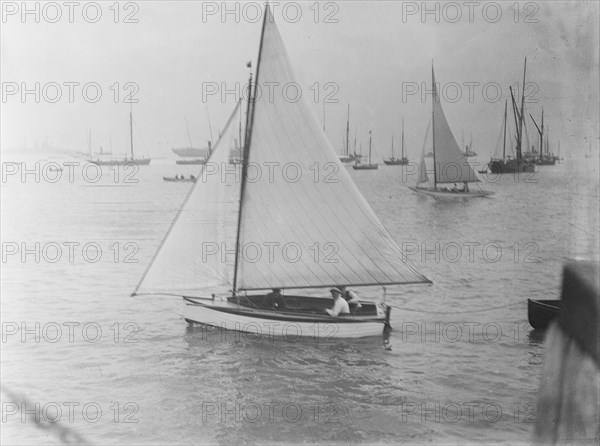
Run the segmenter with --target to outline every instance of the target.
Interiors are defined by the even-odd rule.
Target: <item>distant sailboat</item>
[[[465,157],[473,157],[477,156],[477,154],[473,149],[473,145],[472,132],[469,145],[465,147],[465,149],[464,153]]]
[[[383,160],[386,165],[404,165],[408,164],[408,160],[405,156],[405,148],[404,125],[404,118],[402,121],[402,129],[401,152],[401,158],[395,157],[393,141],[393,135],[392,138],[392,154],[391,158]]]
[[[183,149],[173,149],[174,153],[176,151],[187,150],[187,149],[195,151],[198,150],[198,154],[193,156],[179,155],[184,157],[180,160],[176,160],[176,164],[183,165],[195,165],[204,164],[210,155],[212,142],[208,140],[208,147],[206,151],[199,151],[202,149],[197,149],[193,148],[193,146],[189,129],[188,123],[186,118],[184,118],[188,137],[189,144],[190,144],[189,148]],[[200,153],[205,153],[205,155],[201,157]],[[186,153],[192,153],[191,151]],[[184,153],[183,151],[179,153]]]
[[[535,170],[535,165],[526,158],[522,153],[524,130],[524,104],[525,92],[526,70],[526,60],[525,58],[523,77],[523,82],[520,112],[517,106],[513,92],[511,87],[509,87],[510,91],[516,130],[516,158],[506,157],[506,143],[504,143],[503,156],[501,159],[497,158],[492,158],[488,164],[490,171],[494,174],[532,172]],[[507,115],[507,109],[505,104],[504,123],[504,132],[506,135]]]
[[[349,153],[349,133],[350,125],[349,127],[350,109],[350,104],[348,104],[347,122],[346,131],[346,137],[344,141],[345,146],[344,147],[343,152],[339,157],[340,161],[344,163],[353,162],[358,158],[356,153]]]
[[[416,187],[410,188],[417,192],[440,198],[450,197],[454,198],[485,197],[493,193],[481,190],[471,191],[467,184],[480,181],[460,149],[445,117],[438,94],[433,67],[432,65],[432,86],[433,91],[432,108],[433,171],[433,185],[429,185],[429,179],[425,167],[425,152],[421,158],[420,174]],[[440,184],[453,184],[453,187],[439,187]],[[462,189],[456,185],[462,183]]]
[[[207,168],[228,164],[229,152],[224,144],[217,144],[199,179],[192,188],[162,244],[133,294],[138,295],[153,294],[183,296],[185,321],[237,331],[277,336],[324,338],[354,338],[380,335],[388,322],[391,308],[382,302],[361,301],[362,309],[355,313],[333,318],[323,310],[332,306],[332,299],[307,295],[299,290],[318,289],[324,294],[332,286],[350,285],[354,287],[417,283],[431,283],[408,260],[383,226],[339,161],[338,156],[305,98],[292,102],[277,98],[273,101],[249,100],[243,161],[238,197],[227,197],[228,188],[220,175],[209,175]],[[255,98],[259,82],[295,82],[288,56],[268,4],[265,9],[255,83],[249,81],[249,98]],[[303,175],[290,181],[259,179],[249,171],[252,166],[276,163],[281,166],[296,165],[302,173],[311,172],[311,166],[338,165],[335,181],[314,181],[314,175]],[[298,291],[283,296],[283,305],[273,305],[265,290],[277,289]],[[222,259],[225,242],[234,242],[234,259]],[[314,257],[315,248],[328,250],[329,261]],[[269,246],[274,250],[257,255],[257,248]],[[287,258],[280,248],[292,244],[296,250],[287,250]],[[235,132],[230,119],[223,132]]]
[[[357,159],[355,165],[353,165],[353,169],[358,170],[374,170],[378,169],[378,164],[376,163],[372,163],[372,131],[369,131],[369,149],[368,162],[367,164],[363,164],[362,162]]]
[[[98,165],[131,165],[131,164],[138,165],[149,165],[151,161],[151,158],[136,158],[134,155],[133,132],[133,123],[132,112],[130,109],[130,118],[129,122],[130,136],[130,152],[131,156],[122,158],[106,159],[90,159],[90,163],[91,162]]]

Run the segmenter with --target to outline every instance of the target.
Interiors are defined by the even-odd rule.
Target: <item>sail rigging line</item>
[[[238,224],[236,240],[236,251],[234,269],[233,294],[236,295],[238,289],[237,278],[238,280],[240,239],[241,235],[243,219],[243,206],[246,189],[247,176],[248,172],[248,163],[252,138],[252,132],[256,105],[255,101],[256,97],[259,78],[266,25],[270,11],[270,6],[266,2],[262,26],[254,88],[254,92],[252,96],[252,75],[250,75],[249,89],[250,93],[248,100],[248,108],[246,134],[246,138],[242,162],[242,174],[240,190],[240,201],[238,217]]]
[[[425,154],[427,142],[427,139],[432,122],[430,119],[426,130],[422,148],[419,169],[419,175],[417,181],[417,185],[427,182],[429,179],[427,172],[425,158]]]
[[[432,87],[433,91],[432,102],[432,129],[433,151],[433,163],[434,173],[433,177],[434,181],[434,189],[437,189],[437,175],[436,156],[435,133],[435,102],[437,98],[437,89],[435,83],[434,69],[432,60]]]
[[[521,302],[516,302],[494,307],[489,307],[484,309],[478,310],[465,310],[449,311],[421,310],[412,308],[402,307],[387,304],[392,308],[403,311],[414,312],[426,314],[449,314],[447,315],[456,314],[463,314],[480,313],[495,310],[507,308],[518,305],[522,306],[524,304]]]
[[[169,237],[173,229],[180,218],[185,208],[187,203],[198,185],[202,184],[197,180],[191,187],[178,210],[176,216],[171,223],[157,250],[137,285],[131,296],[134,297],[139,294],[137,292],[141,285],[144,281],[148,273],[161,252],[164,244]],[[228,129],[236,114],[237,110],[241,103],[242,99],[240,98],[233,112],[229,118],[224,129]],[[222,138],[220,137],[217,141],[213,150],[207,160],[207,163],[210,162],[220,145]],[[205,163],[201,168],[200,174],[198,178],[202,176],[206,167]],[[142,293],[145,295],[151,295],[154,293]],[[213,276],[220,278],[215,274],[213,272]],[[156,294],[166,294],[161,292]]]

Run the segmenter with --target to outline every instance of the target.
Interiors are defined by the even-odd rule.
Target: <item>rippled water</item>
[[[507,176],[481,186],[495,192],[494,198],[444,202],[413,193],[401,176],[402,167],[382,167],[377,171],[349,171],[389,231],[434,285],[388,288],[387,300],[392,306],[392,351],[385,350],[380,339],[315,342],[311,340],[255,339],[251,336],[189,328],[182,319],[179,299],[129,298],[191,184],[164,183],[161,176],[184,172],[182,166],[155,163],[138,171],[138,184],[115,183],[108,168],[97,185],[82,181],[50,183],[8,179],[1,185],[3,248],[39,243],[48,250],[40,260],[8,255],[2,265],[2,363],[3,441],[23,444],[60,442],[56,429],[43,421],[62,410],[59,424],[92,443],[181,444],[204,443],[240,444],[301,443],[529,442],[536,415],[536,397],[543,352],[543,338],[527,324],[526,298],[558,298],[562,263],[571,258],[598,258],[598,160],[575,160],[544,168],[531,178]],[[34,426],[33,416],[12,412],[26,397],[25,410],[39,408],[44,429]],[[93,248],[85,260],[81,246],[95,242],[103,249],[99,261],[92,263]],[[52,264],[52,241],[63,246],[62,257]],[[70,260],[64,242],[79,242]]]

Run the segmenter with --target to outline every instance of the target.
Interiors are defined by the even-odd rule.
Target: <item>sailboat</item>
[[[353,169],[358,170],[373,170],[378,169],[378,164],[376,163],[372,163],[372,131],[369,131],[369,147],[368,164],[362,164],[362,163],[358,158],[353,166]]]
[[[523,88],[521,98],[521,105],[520,112],[517,106],[513,92],[510,86],[511,97],[516,129],[516,158],[506,157],[506,152],[504,148],[502,159],[492,158],[488,164],[490,171],[494,174],[513,173],[530,172],[534,172],[535,166],[528,158],[523,156],[522,152],[524,131],[524,104],[525,92],[526,70],[526,58],[525,58],[523,78]],[[506,106],[505,105],[504,124],[504,132],[506,132],[507,116]]]
[[[391,158],[383,160],[386,165],[404,165],[408,164],[408,160],[405,156],[404,150],[405,150],[404,124],[404,118],[402,121],[402,129],[401,152],[401,158],[397,158],[395,157],[393,141],[393,135],[392,138],[392,154]]]
[[[538,131],[540,138],[540,147],[539,156],[534,162],[538,165],[555,165],[557,160],[555,156],[549,152],[548,130],[548,126],[544,126],[544,111],[542,107],[541,128],[537,123],[531,114],[530,115],[531,118]],[[546,140],[544,138],[546,132]]]
[[[131,156],[129,157],[110,159],[100,159],[98,158],[94,160],[90,159],[90,163],[91,162],[98,165],[129,165],[133,164],[138,165],[149,165],[151,161],[151,158],[135,158],[134,154],[133,133],[133,124],[132,111],[130,110],[130,149]]]
[[[350,104],[348,104],[347,122],[346,133],[346,137],[344,141],[344,147],[342,153],[339,157],[340,161],[344,163],[353,162],[358,159],[356,152],[351,154],[349,151],[349,133],[350,129],[349,125],[350,109]]]
[[[229,152],[224,144],[218,142],[199,179],[192,187],[179,212],[133,295],[171,295],[183,297],[185,321],[241,332],[285,337],[352,338],[381,335],[389,320],[391,308],[383,302],[361,301],[362,307],[357,313],[333,317],[323,310],[333,305],[330,298],[317,297],[328,293],[328,288],[346,285],[354,287],[430,283],[405,256],[378,219],[340,162],[337,154],[305,98],[293,103],[280,97],[272,101],[256,100],[257,85],[263,82],[295,82],[291,64],[268,3],[264,13],[255,83],[250,74],[248,109],[243,161],[238,188],[229,187],[220,175],[210,174],[216,166],[228,165]],[[265,164],[296,165],[305,174],[290,180],[281,179],[281,175],[256,177],[249,167]],[[311,169],[316,163],[320,165],[337,164],[336,181],[315,181]],[[284,306],[269,305],[267,290],[283,290]],[[232,132],[233,114],[223,132]],[[236,190],[240,196],[227,196]]]
[[[473,157],[477,156],[477,154],[473,149],[472,134],[471,132],[471,136],[469,145],[465,147],[465,151],[464,152],[465,157]]]
[[[432,64],[432,88],[433,92],[432,105],[432,126],[433,154],[433,185],[429,185],[429,179],[425,166],[426,153],[422,153],[420,174],[416,186],[410,188],[416,192],[425,194],[440,198],[448,197],[455,198],[484,197],[492,194],[492,192],[482,190],[470,191],[468,183],[480,181],[460,148],[450,128],[443,111],[437,90],[433,66]],[[440,188],[439,184],[453,184],[453,187],[445,186]],[[462,188],[457,187],[458,183],[462,183]]]
[[[191,157],[185,156],[180,160],[176,160],[176,164],[183,165],[188,165],[205,164],[206,160],[210,155],[211,147],[211,141],[208,141],[208,148],[206,152],[205,156],[198,155]],[[200,150],[193,148],[191,137],[187,120],[187,118],[184,118],[185,121],[189,144],[190,144],[188,148],[180,149],[171,149],[176,153],[178,153],[174,151],[184,151],[187,149],[192,150]],[[192,151],[187,153],[193,153]]]

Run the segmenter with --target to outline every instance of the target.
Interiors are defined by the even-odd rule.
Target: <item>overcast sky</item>
[[[283,2],[274,6],[274,15],[303,89],[302,93],[310,98],[319,120],[326,119],[326,131],[336,148],[341,148],[345,127],[347,103],[351,104],[351,132],[367,145],[369,128],[373,130],[375,146],[380,156],[387,156],[392,135],[399,139],[404,117],[409,155],[417,157],[431,113],[430,96],[421,97],[422,82],[430,89],[432,59],[440,86],[446,94],[442,105],[459,144],[463,130],[467,140],[472,132],[476,151],[492,152],[500,132],[505,98],[510,97],[508,85],[521,83],[524,57],[528,58],[527,81],[535,83],[530,90],[537,101],[526,106],[537,119],[543,105],[545,121],[550,127],[551,144],[561,139],[562,150],[583,151],[591,137],[593,147],[598,147],[599,95],[598,2],[522,2],[517,9],[512,2],[474,2],[472,11],[466,2],[425,4],[431,10],[439,9],[439,24],[434,13],[422,16],[423,2],[344,1],[331,3]],[[223,2],[142,2],[120,3],[118,18],[112,2],[98,2],[102,16],[93,24],[98,9],[86,1],[74,7],[71,24],[68,5],[39,3],[39,24],[34,13],[22,16],[21,2],[4,2],[2,14],[1,71],[3,93],[1,132],[2,152],[32,145],[46,137],[58,148],[87,151],[86,132],[91,129],[95,151],[101,145],[107,148],[111,137],[114,152],[127,152],[129,104],[124,103],[124,83],[131,82],[139,87],[133,107],[137,153],[170,158],[170,147],[188,145],[184,117],[188,119],[193,144],[201,147],[209,137],[208,109],[214,138],[236,103],[232,93],[223,102],[220,92],[203,98],[203,88],[242,88],[248,78],[247,60],[257,61],[261,25],[257,15],[263,3],[226,3],[231,12],[223,17]],[[102,97],[95,103],[86,102],[81,86],[94,82],[101,87]],[[22,86],[33,90],[37,81],[41,87],[40,103],[36,103],[34,93],[21,98]],[[56,90],[51,83],[61,84],[62,96],[55,104]],[[73,100],[70,104],[68,82],[76,83]],[[417,93],[403,98],[403,91],[416,88]],[[87,98],[93,99],[96,90],[90,86]],[[338,102],[324,104],[325,97]]]

